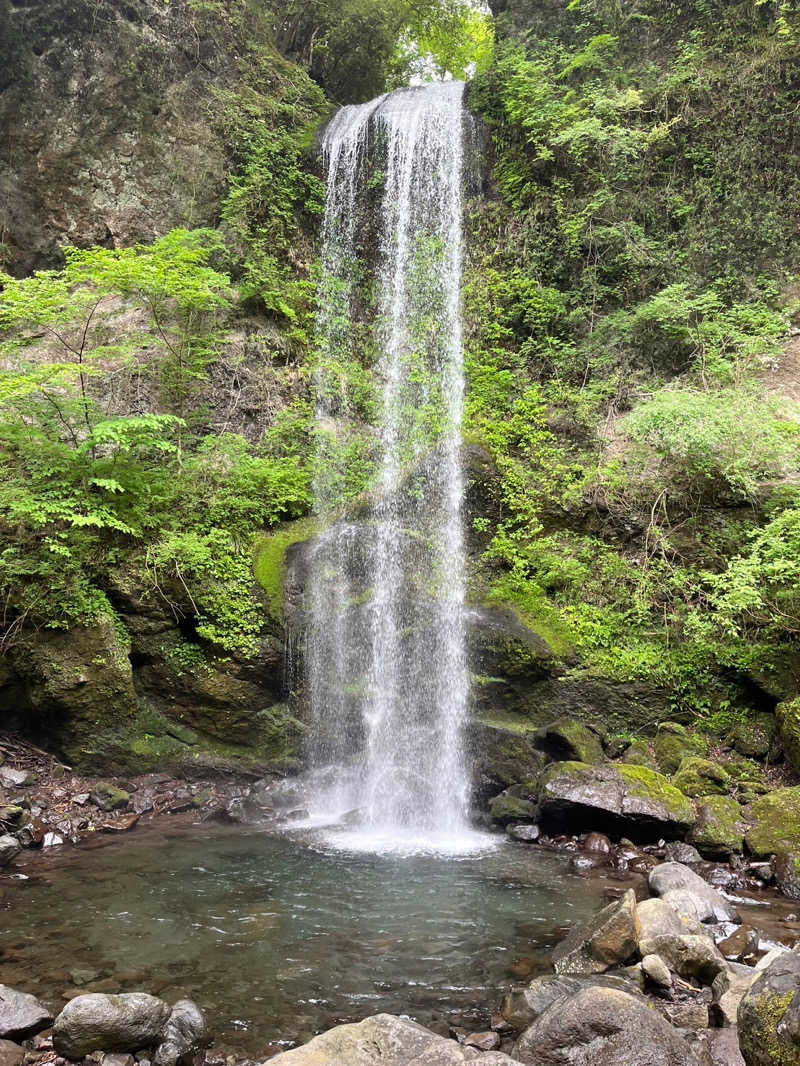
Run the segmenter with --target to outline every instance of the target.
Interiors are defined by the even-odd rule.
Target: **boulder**
[[[548,975],[536,978],[523,988],[515,988],[504,996],[501,1011],[502,1016],[509,1026],[518,1031],[528,1028],[544,1011],[554,1004],[565,1000],[588,987],[599,987],[610,988],[629,994],[634,994],[636,990],[630,979],[614,974],[603,974],[585,977]]]
[[[645,977],[651,984],[663,989],[669,989],[672,984],[672,977],[669,968],[661,957],[655,954],[647,954],[642,959],[642,970]]]
[[[664,722],[659,725],[654,742],[654,748],[658,767],[664,774],[672,774],[677,772],[683,760],[691,756],[704,755],[706,751],[706,746],[700,738],[689,734],[685,727],[677,723],[671,722]]]
[[[538,730],[536,734],[536,745],[557,761],[574,761],[591,764],[603,761],[603,748],[598,736],[582,723],[572,718],[562,717]]]
[[[481,1052],[475,1048],[462,1046],[455,1042],[444,1038],[408,1019],[385,1014],[380,1014],[359,1022],[338,1026],[314,1038],[303,1046],[279,1054],[269,1060],[269,1066],[459,1066],[467,1062],[475,1062],[483,1066],[514,1066],[514,1060],[499,1051]]]
[[[23,1040],[40,1032],[52,1024],[53,1018],[50,1012],[34,996],[0,984],[0,1037],[9,1040]]]
[[[776,721],[780,737],[786,757],[795,772],[800,774],[800,697],[780,704],[776,707]]]
[[[469,746],[474,755],[476,778],[500,787],[506,787],[535,779],[546,764],[546,757],[535,745],[536,724],[521,714],[497,712],[485,712],[481,717],[472,721],[469,726]]]
[[[735,751],[742,755],[750,758],[763,759],[769,754],[777,732],[777,723],[775,715],[768,712],[761,712],[752,717],[741,720],[734,727],[729,736],[728,741]]]
[[[637,904],[637,913],[641,927],[640,942],[652,939],[657,936],[664,935],[710,935],[705,927],[695,919],[682,916],[667,902],[658,898],[649,898]]]
[[[512,1051],[513,1056],[522,1063],[532,1066],[621,1066],[697,1066],[697,1060],[690,1048],[673,1027],[641,998],[616,989],[594,986],[551,1004],[520,1037]]]
[[[711,1029],[702,1035],[703,1047],[707,1057],[701,1060],[709,1066],[746,1066],[739,1047],[738,1030],[734,1027],[721,1029]]]
[[[741,1051],[747,1066],[800,1066],[800,1029],[797,1024],[800,1005],[800,955],[792,951],[783,951],[758,973],[740,1002],[737,1015]]]
[[[489,805],[491,818],[495,822],[502,825],[532,818],[535,812],[535,807],[533,802],[527,799],[513,795],[508,792],[503,792],[497,796],[493,797]]]
[[[783,895],[792,900],[800,900],[800,851],[796,852],[783,852],[776,855],[773,864],[773,869],[776,882]]]
[[[747,850],[758,858],[767,857],[773,854],[800,850],[800,786],[776,790],[755,800],[749,810],[749,816],[753,824],[744,837]]]
[[[658,955],[672,971],[682,977],[696,978],[704,984],[711,985],[717,975],[727,969],[727,963],[710,938],[700,935],[672,935],[668,934],[640,941],[640,950],[643,956],[653,954]]]
[[[690,864],[702,862],[702,857],[697,849],[692,845],[682,841],[672,841],[665,846],[664,853],[664,860],[667,862],[676,862],[684,864]]]
[[[129,805],[131,797],[129,792],[108,782],[101,781],[97,783],[90,793],[90,802],[105,812],[109,812],[124,809]]]
[[[553,953],[553,963],[556,974],[563,975],[600,973],[614,966],[623,964],[635,951],[639,940],[640,926],[637,915],[635,894],[632,889],[627,891],[621,899],[610,904],[593,917],[589,922],[573,929],[564,941],[557,945]]]
[[[7,867],[20,852],[22,848],[17,839],[11,834],[5,833],[0,836],[0,869]]]
[[[652,892],[659,896],[676,909],[680,915],[702,922],[738,921],[738,913],[735,907],[718,892],[692,870],[680,863],[662,863],[650,872],[649,885]]]
[[[5,1040],[0,1040],[0,1066],[22,1066],[26,1053],[25,1048],[11,1041]]]
[[[208,1028],[204,1012],[192,1001],[187,999],[176,1002],[163,1030],[161,1041],[152,1060],[155,1066],[177,1066],[189,1063],[194,1053],[209,1044]]]
[[[68,1058],[78,1059],[98,1050],[113,1052],[132,1052],[160,1043],[163,1030],[172,1012],[164,1000],[139,992],[114,995],[91,993],[78,996],[69,1001],[56,1019],[53,1031],[54,1047],[57,1053]]]
[[[637,765],[644,766],[657,772],[658,767],[648,742],[642,739],[638,739],[631,742],[619,760],[624,764]]]
[[[730,796],[716,795],[708,795],[697,798],[696,805],[697,820],[687,838],[706,856],[713,859],[725,858],[732,853],[742,853],[744,834],[747,828],[746,824],[742,821],[742,813],[738,802]]]
[[[528,843],[533,843],[540,837],[540,830],[537,825],[530,823],[515,823],[506,825],[506,832],[511,839],[521,842]]]
[[[686,795],[692,797],[715,795],[726,795],[730,789],[730,776],[723,767],[710,760],[695,756],[691,756],[683,759],[672,780],[674,786]]]
[[[562,825],[586,827],[587,820],[595,828],[607,828],[620,834],[639,836],[657,834],[671,836],[681,835],[695,822],[695,813],[691,802],[669,783],[664,776],[643,766],[613,764],[592,766],[577,762],[560,762],[548,767],[541,776],[539,790],[539,820]]]
[[[711,1017],[716,1027],[737,1027],[738,1008],[740,1003],[756,976],[756,971],[751,969],[749,973],[737,973],[727,967],[717,975],[712,984],[713,1001],[711,1011]]]

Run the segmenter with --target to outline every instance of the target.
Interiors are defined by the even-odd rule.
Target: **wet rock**
[[[0,1042],[0,1066],[21,1066],[25,1057],[25,1048],[9,1040],[2,1039]]]
[[[144,993],[135,992],[118,995],[94,993],[79,996],[71,1000],[63,1009],[56,1020],[53,1031],[54,1048],[58,1053],[70,1058],[79,1058],[95,1050],[118,1051],[133,1051],[150,1046],[159,1041],[164,1027],[170,1015],[170,1008],[162,1000]]]
[[[6,985],[0,985],[0,1038],[15,1040],[25,1039],[40,1032],[51,1024],[53,1019],[49,1011],[33,996],[16,990]]]
[[[214,797],[213,791],[210,789],[202,789],[194,794],[191,800],[191,806],[196,809],[200,809],[210,803]]]
[[[726,961],[713,943],[708,937],[696,935],[668,935],[640,941],[640,950],[643,955],[656,954],[667,964],[670,970],[682,977],[695,978],[705,984],[710,985],[719,973],[726,969]]]
[[[12,827],[20,825],[24,818],[26,813],[24,808],[17,805],[10,804],[8,805],[0,806],[0,823],[7,827]]]
[[[133,829],[137,824],[140,818],[140,814],[136,813],[132,813],[112,819],[103,821],[100,827],[104,832],[124,832]]]
[[[667,989],[671,988],[672,984],[672,977],[669,968],[660,956],[655,954],[648,954],[643,957],[641,964],[643,973],[647,981],[658,988]]]
[[[90,793],[90,801],[101,810],[107,812],[124,809],[128,807],[131,797],[129,792],[116,786],[109,782],[99,782]]]
[[[140,789],[132,798],[131,805],[135,813],[141,814],[152,810],[154,805],[154,794],[152,790],[148,789]]]
[[[492,820],[501,825],[533,818],[535,811],[535,806],[530,800],[512,795],[508,792],[503,792],[491,800],[489,806]]]
[[[545,770],[540,779],[539,808],[540,820],[584,824],[588,820],[605,821],[627,833],[647,831],[667,835],[682,834],[695,822],[695,813],[692,804],[660,774],[641,766],[614,764],[592,766],[576,762],[555,763]]]
[[[512,1055],[522,1063],[532,1066],[618,1066],[623,1063],[627,1066],[697,1066],[697,1059],[687,1044],[670,1024],[647,1005],[644,1000],[615,989],[594,986],[580,991],[566,999],[554,1003],[524,1032],[513,1048]]]
[[[711,1018],[716,1027],[733,1027],[737,1025],[738,1008],[740,1003],[756,976],[756,971],[751,969],[749,973],[736,973],[729,968],[717,974],[712,984],[713,1003],[711,1010]]]
[[[758,950],[759,936],[755,929],[743,924],[729,936],[718,942],[718,947],[721,953],[729,960],[737,960],[747,957],[753,957]]]
[[[693,845],[680,841],[669,842],[665,847],[664,852],[664,858],[666,862],[677,862],[685,865],[702,862],[702,858],[699,852]]]
[[[466,1047],[476,1048],[481,1051],[491,1051],[500,1047],[500,1036],[495,1032],[489,1030],[484,1032],[475,1032],[467,1034],[463,1042]]]
[[[583,843],[584,850],[591,853],[608,854],[611,852],[612,848],[611,842],[608,837],[604,834],[593,832],[588,835]]]
[[[69,972],[69,977],[73,984],[77,986],[87,985],[101,977],[101,972],[96,970],[86,969],[76,969]]]
[[[749,810],[749,816],[753,823],[745,836],[745,843],[750,853],[757,858],[765,858],[777,853],[800,851],[800,786],[789,788],[779,789],[761,797],[754,801]]]
[[[636,950],[640,932],[640,926],[637,915],[634,890],[628,890],[621,899],[604,908],[587,923],[572,930],[566,939],[557,946],[553,953],[553,964],[556,974],[563,975],[601,973],[613,966],[624,963]]]
[[[381,1013],[357,1023],[338,1026],[314,1038],[304,1046],[284,1052],[269,1060],[270,1066],[459,1066],[467,1062],[479,1062],[481,1066],[514,1066],[514,1060],[499,1051],[480,1052],[474,1048],[466,1047],[438,1035],[412,1021]]]
[[[714,859],[725,858],[732,853],[741,853],[746,825],[743,821],[741,809],[737,801],[730,796],[716,795],[698,797],[696,804],[697,820],[687,838],[706,856]]]
[[[540,837],[540,830],[538,826],[534,824],[524,823],[513,823],[506,826],[506,833],[513,839],[520,842],[529,843],[535,842]]]
[[[800,1004],[800,954],[784,950],[759,972],[740,1002],[737,1016],[741,1051],[747,1066],[798,1066],[800,1062],[800,1028],[797,1023]]]
[[[738,913],[735,907],[718,892],[692,870],[683,864],[673,862],[661,864],[652,870],[649,879],[650,890],[675,908],[683,916],[702,922],[738,921]]]
[[[0,869],[8,866],[13,860],[22,850],[21,846],[16,837],[9,834],[2,834],[0,837]]]
[[[640,942],[652,939],[661,935],[674,935],[697,934],[701,932],[701,926],[699,922],[682,917],[669,903],[657,898],[652,898],[640,902],[637,906],[637,913],[641,927]]]
[[[536,734],[536,745],[557,761],[574,761],[591,764],[603,761],[603,748],[598,736],[584,724],[572,718],[562,717],[538,730]]]
[[[186,999],[175,1003],[163,1032],[162,1041],[156,1051],[152,1061],[157,1066],[182,1066],[190,1061],[194,1053],[210,1043],[207,1023],[204,1013],[193,1001]]]
[[[730,788],[730,777],[723,767],[712,761],[695,756],[691,756],[682,760],[678,770],[672,779],[674,786],[688,796],[692,797],[716,795],[726,795]]]

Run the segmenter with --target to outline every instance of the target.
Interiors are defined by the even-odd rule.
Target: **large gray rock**
[[[740,1047],[747,1066],[800,1066],[800,955],[794,951],[785,951],[778,954],[756,977],[741,1000],[738,1010],[738,1022]]]
[[[500,1052],[492,1051],[483,1053],[474,1048],[462,1046],[453,1041],[441,1037],[412,1021],[381,1013],[361,1022],[338,1026],[316,1037],[301,1047],[280,1054],[269,1060],[269,1066],[459,1066],[467,1062],[479,1062],[481,1066],[514,1066],[514,1060]]]
[[[196,1051],[206,1046],[209,1042],[208,1026],[204,1013],[193,1001],[186,999],[175,1003],[163,1031],[162,1040],[153,1058],[154,1066],[175,1066],[188,1062]]]
[[[168,1005],[162,1000],[144,993],[129,993],[117,995],[93,993],[79,996],[69,1001],[56,1019],[53,1031],[54,1049],[67,1058],[77,1059],[97,1050],[113,1052],[132,1052],[160,1043],[163,1031],[171,1013]]]
[[[632,889],[626,892],[622,898],[608,905],[585,924],[575,927],[563,942],[557,945],[553,953],[553,964],[558,975],[601,973],[613,966],[623,964],[636,950],[640,933],[635,894]]]
[[[640,924],[640,941],[646,941],[662,935],[697,935],[703,933],[710,935],[707,929],[694,919],[690,919],[681,915],[669,903],[657,898],[651,898],[637,903],[637,914]]]
[[[12,1040],[19,1040],[32,1036],[46,1028],[52,1023],[53,1019],[49,1011],[32,995],[18,991],[5,985],[0,985],[0,1037]]]
[[[693,804],[662,775],[645,767],[620,764],[594,766],[578,762],[558,762],[547,768],[541,775],[539,793],[539,820],[573,827],[579,825],[586,826],[588,820],[593,828],[606,828],[627,834],[655,834],[672,837],[682,835],[696,821]]]
[[[640,941],[640,950],[643,956],[654,954],[660,956],[672,971],[683,977],[694,977],[706,984],[711,985],[717,975],[727,969],[727,963],[710,938],[696,935],[662,935],[652,939]]]
[[[642,999],[615,989],[593,986],[553,1004],[523,1033],[513,1049],[513,1055],[522,1063],[532,1066],[658,1066],[697,1066],[697,1060],[690,1048],[671,1025]]]
[[[651,891],[673,906],[681,916],[701,922],[736,922],[739,918],[737,909],[711,886],[688,867],[676,862],[662,863],[652,870],[649,877],[649,884]]]
[[[738,973],[729,968],[717,974],[712,985],[713,1001],[711,1009],[711,1017],[716,1026],[722,1028],[731,1028],[737,1026],[739,1004],[757,975],[756,970],[748,968],[748,973]]]

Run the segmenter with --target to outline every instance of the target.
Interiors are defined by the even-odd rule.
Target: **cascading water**
[[[323,531],[316,539],[309,561],[310,615],[306,658],[313,719],[311,756],[314,767],[336,767],[321,776],[316,806],[322,818],[334,818],[349,809],[350,841],[370,846],[468,847],[475,842],[468,829],[469,772],[464,734],[469,698],[464,625],[463,479],[460,452],[464,384],[460,307],[465,116],[462,83],[446,82],[400,91],[363,106],[343,108],[329,126],[322,144],[328,178],[318,330],[321,340],[316,384],[318,449],[315,495]],[[375,476],[367,499],[351,507],[348,521],[334,512],[343,498],[357,417],[346,367],[365,358],[353,309],[371,272],[377,282],[373,311],[374,374],[380,394],[373,403]]]

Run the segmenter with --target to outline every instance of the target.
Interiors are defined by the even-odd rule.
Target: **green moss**
[[[629,792],[633,795],[656,800],[662,804],[677,822],[694,822],[694,812],[691,802],[661,774],[645,766],[628,764],[615,764],[615,768],[622,778]]]
[[[319,533],[322,527],[321,520],[317,518],[306,518],[284,525],[273,532],[258,539],[255,546],[253,567],[256,580],[267,595],[271,617],[282,621],[285,594],[284,585],[286,573],[286,553],[294,545],[310,539]]]
[[[706,796],[715,794],[724,795],[730,790],[730,777],[723,767],[709,760],[698,757],[688,757],[683,759],[677,772],[673,778],[673,785],[689,797]]]
[[[645,766],[655,771],[657,768],[650,744],[644,739],[634,739],[621,757],[619,761],[624,764]]]
[[[522,735],[536,732],[536,725],[521,715],[514,714],[510,712],[494,712],[480,715],[479,721],[490,729],[500,730]]]
[[[543,638],[558,658],[567,658],[574,653],[574,640],[570,629],[556,608],[527,583],[510,574],[497,579],[491,586],[484,600],[490,606],[506,608],[512,611],[522,624]]]
[[[778,1035],[778,1027],[794,996],[794,992],[771,996],[764,992],[756,998],[748,997],[748,1024],[740,1029],[740,1045],[747,1062],[760,1066],[800,1066],[800,1053],[796,1046],[787,1046],[780,1041]]]
[[[739,805],[735,799],[722,795],[699,796],[696,802],[697,820],[687,839],[709,858],[722,858],[733,852],[738,854],[742,851],[744,827]]]
[[[757,857],[765,857],[775,853],[800,850],[800,787],[793,787],[774,791],[757,799],[750,808],[750,817],[754,823],[745,836],[745,841],[750,852]]]

